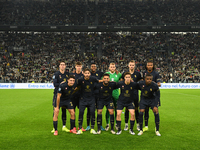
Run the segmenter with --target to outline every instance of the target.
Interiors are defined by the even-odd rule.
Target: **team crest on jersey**
[[[150,91],[152,91],[152,88],[150,88]]]
[[[135,79],[137,77],[135,74]]]
[[[95,75],[98,76],[98,74]]]

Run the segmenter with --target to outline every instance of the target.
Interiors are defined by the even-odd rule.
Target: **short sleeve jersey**
[[[58,93],[62,94],[61,95],[60,101],[61,100],[62,101],[71,100],[72,98],[72,94],[74,91],[75,87],[73,86],[68,86],[68,83],[66,82],[64,83],[59,86]]]
[[[115,82],[109,82],[109,84],[108,85],[104,85],[102,81],[101,83],[98,83],[97,88],[99,92],[99,100],[102,101],[108,101],[112,99],[112,92],[113,90],[118,88],[117,83]]]
[[[53,78],[54,90],[54,94],[58,93],[57,92],[61,82],[65,81],[66,82],[68,78],[69,74],[68,72],[64,72],[64,74],[63,74],[59,71],[58,71],[54,73]]]
[[[77,81],[77,86],[81,86],[81,97],[85,100],[90,100],[94,98],[94,84],[97,83],[98,83],[98,79],[95,77],[89,76],[91,77],[87,80],[84,79],[84,77],[79,78]]]

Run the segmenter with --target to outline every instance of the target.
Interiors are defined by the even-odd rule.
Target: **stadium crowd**
[[[116,63],[117,69],[120,72],[127,70],[127,65],[130,60],[136,60],[136,70],[143,72],[145,70],[145,66],[147,59],[152,58],[155,64],[155,68],[160,74],[162,78],[162,82],[200,82],[199,78],[200,74],[199,72],[200,68],[199,55],[199,35],[194,33],[180,34],[176,34],[154,33],[150,34],[144,33],[128,33],[124,34],[114,33],[103,33],[101,34],[93,33],[34,33],[10,33],[0,32],[0,51],[1,55],[0,60],[0,82],[52,82],[53,73],[58,69],[59,60],[64,58],[66,60],[67,68],[72,73],[76,61],[80,61],[83,63],[83,67],[90,67],[90,63],[96,62],[98,69],[104,72],[108,71],[109,63],[114,62]]]
[[[0,2],[0,25],[113,25],[117,26],[128,25],[200,25],[200,11],[199,13],[200,1],[177,0],[153,1],[111,1],[105,2],[101,1],[97,3],[93,2],[69,1],[49,1],[45,2],[41,1],[12,1]]]

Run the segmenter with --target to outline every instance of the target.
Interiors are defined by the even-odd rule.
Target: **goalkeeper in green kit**
[[[115,63],[110,63],[109,68],[110,71],[105,73],[108,73],[110,76],[110,81],[119,82],[122,76],[122,74],[120,73],[116,73],[116,68]],[[117,116],[116,109],[117,101],[119,97],[119,89],[115,89],[117,90],[113,90],[112,95],[114,105],[115,113],[115,120],[116,122],[116,114]],[[109,120],[110,114],[109,116],[109,112],[107,109],[106,114],[106,122],[107,124],[105,130],[108,131],[109,129],[109,122],[110,118]],[[115,128],[118,130],[117,125],[115,122]]]

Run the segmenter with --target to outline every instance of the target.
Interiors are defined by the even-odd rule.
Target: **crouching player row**
[[[133,129],[135,121],[135,117],[134,112],[135,114],[135,108],[133,100],[133,90],[136,89],[141,90],[140,110],[139,117],[140,131],[138,134],[138,135],[142,135],[143,133],[143,114],[145,110],[146,107],[151,107],[152,111],[153,110],[155,117],[155,121],[156,127],[155,132],[157,136],[161,136],[161,134],[159,132],[159,123],[160,123],[158,110],[158,106],[159,104],[157,96],[159,96],[159,89],[158,85],[154,82],[152,82],[152,80],[153,76],[150,74],[146,74],[145,79],[146,80],[135,83],[137,82],[131,82],[131,74],[128,72],[124,74],[124,78],[125,80],[118,83],[118,88],[122,89],[121,90],[121,92],[117,105],[117,119],[118,131],[116,134],[118,135],[122,133],[121,126],[121,114],[124,107],[126,107],[129,111],[131,116],[130,121],[130,128],[129,133],[133,135],[135,135]]]

